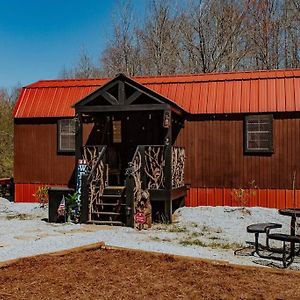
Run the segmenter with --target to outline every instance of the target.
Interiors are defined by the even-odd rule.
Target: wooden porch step
[[[101,215],[112,215],[116,216],[117,215],[121,215],[121,213],[113,212],[106,212],[100,211],[102,212],[92,212],[92,214]]]
[[[115,203],[100,203],[96,205],[99,206],[115,206],[113,207],[118,206],[126,206],[126,204],[124,203],[119,204]]]
[[[100,197],[105,198],[119,198],[123,196],[124,195],[118,194],[104,194]]]
[[[107,186],[104,188],[109,189],[125,189],[125,186]]]
[[[101,196],[115,195],[122,196],[124,194],[125,190],[125,186],[109,186],[105,187],[105,188],[103,192],[103,195]]]
[[[106,220],[108,221],[90,220],[92,221],[88,221],[87,223],[92,224],[107,225],[117,225],[124,226],[124,223],[120,221],[112,221]]]

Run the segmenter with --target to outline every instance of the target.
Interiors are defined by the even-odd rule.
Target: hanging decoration
[[[163,127],[166,128],[170,128],[171,126],[171,111],[164,111],[163,122]]]

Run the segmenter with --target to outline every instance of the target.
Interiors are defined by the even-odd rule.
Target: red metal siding
[[[44,183],[45,184],[40,183],[38,184],[15,184],[15,197],[14,201],[17,202],[27,202],[31,203],[32,202],[37,203],[38,201],[36,197],[34,197],[34,194],[40,186],[46,186],[51,187],[60,186],[64,186],[62,185],[52,185]]]
[[[186,122],[176,141],[176,145],[185,147],[187,156],[185,174],[185,181],[193,187],[228,188],[241,187],[245,188],[249,186],[249,182],[255,180],[257,186],[262,189],[291,189],[293,172],[297,171],[296,182],[296,188],[300,189],[300,162],[299,158],[300,148],[300,115],[296,116],[278,114],[274,116],[273,127],[274,135],[273,139],[274,149],[274,153],[269,155],[245,155],[243,147],[244,140],[243,137],[243,115],[238,116],[234,119],[229,117],[220,119],[201,119]]]
[[[263,71],[248,72],[220,73],[189,75],[182,75],[147,77],[133,77],[132,79],[172,101],[191,114],[201,114],[205,113],[214,114],[244,113],[255,112],[290,112],[300,110],[300,69],[293,70]],[[14,114],[15,118],[54,117],[74,116],[73,105],[101,86],[107,83],[111,79],[105,78],[103,79],[93,79],[40,81],[24,88],[15,107]]]
[[[256,206],[272,208],[294,208],[292,207],[300,208],[300,190],[298,189],[294,191],[287,189],[257,189],[253,194],[246,206],[249,207],[254,207]],[[233,189],[229,188],[190,188],[187,193],[185,205],[189,207],[204,206],[241,206],[241,204],[233,195]]]
[[[74,154],[65,154],[57,152],[57,127],[56,120],[51,119],[52,123],[48,124],[30,123],[15,124],[14,141],[14,179],[16,184],[32,184],[67,185],[74,184],[74,173],[75,163]],[[91,126],[84,126],[84,142],[86,141],[91,130]]]

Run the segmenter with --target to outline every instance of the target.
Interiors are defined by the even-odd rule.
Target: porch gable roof
[[[158,108],[163,109],[169,107],[176,112],[181,114],[185,112],[183,109],[174,102],[159,94],[143,85],[121,73],[119,74],[113,79],[107,82],[102,86],[91,93],[74,105],[76,111],[89,112],[98,111],[118,111],[127,110],[154,109]]]

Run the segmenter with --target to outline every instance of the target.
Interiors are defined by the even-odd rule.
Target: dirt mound
[[[204,299],[296,299],[300,299],[300,287],[297,283],[300,279],[300,274],[292,271],[277,271],[260,268],[248,267],[248,268],[224,264],[206,262],[198,260],[177,257],[169,255],[147,253],[142,251],[106,249],[102,247],[101,249],[92,249],[56,255],[46,255],[23,259],[0,268],[0,299]]]

